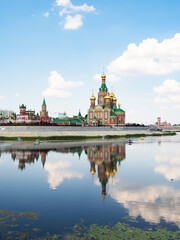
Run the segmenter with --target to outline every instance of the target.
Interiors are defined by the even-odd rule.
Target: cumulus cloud
[[[47,12],[43,13],[43,16],[47,18],[48,18],[50,14],[48,13],[50,12]]]
[[[83,174],[81,173],[76,172],[69,169],[71,167],[71,163],[68,161],[62,161],[60,160],[56,162],[47,162],[44,168],[48,173],[48,182],[50,186],[51,189],[55,189],[61,184],[62,184],[65,179],[79,178],[83,178]]]
[[[171,104],[180,103],[180,83],[178,81],[171,79],[166,79],[160,86],[156,86],[153,88],[154,92],[158,94],[160,96],[156,96],[154,100],[156,104],[169,103]]]
[[[82,16],[78,14],[78,15],[73,16],[67,15],[65,19],[64,29],[67,30],[75,30],[82,26],[83,24],[82,20]]]
[[[172,187],[164,185],[155,185],[139,187],[134,188],[134,184],[132,185],[125,186],[117,184],[113,185],[110,184],[109,190],[108,192],[112,198],[129,210],[129,216],[136,217],[140,216],[146,221],[157,224],[161,221],[162,217],[166,222],[173,222],[180,227],[180,190],[177,190]]]
[[[88,6],[85,2],[83,5],[77,6],[73,5],[70,0],[56,0],[56,5],[60,7],[63,7],[62,12],[61,10],[59,14],[60,14],[61,17],[64,14],[68,14],[74,12],[81,12],[79,11],[86,12],[94,12],[95,10],[94,6]]]
[[[83,85],[84,83],[81,81],[76,82],[72,81],[65,81],[61,74],[56,71],[52,71],[51,73],[50,71],[50,75],[48,79],[49,85],[49,87],[43,91],[42,95],[46,97],[55,97],[66,98],[71,96],[72,95],[70,91],[68,91],[69,89],[78,87]]]
[[[176,93],[180,93],[180,83],[175,80],[171,79],[166,79],[168,80],[165,80],[161,86],[155,86],[154,88],[154,92],[158,93],[159,94],[163,94]]]
[[[81,5],[73,5],[71,1],[69,0],[56,0],[56,6],[61,7],[61,12],[60,10],[59,14],[61,18],[64,14],[66,14],[64,26],[65,31],[66,30],[75,30],[82,26],[83,25],[83,21],[82,20],[83,16],[79,14],[77,14],[74,16],[68,15],[72,13],[86,12],[87,13],[96,11],[93,5],[90,6],[85,3]]]
[[[158,40],[153,38],[143,40],[138,46],[134,43],[129,44],[126,51],[124,51],[122,55],[117,58],[108,65],[108,69],[109,73],[116,74],[123,76],[135,76],[148,74],[149,75],[162,75],[169,74],[176,71],[180,71],[180,33],[178,33],[172,38],[168,39],[164,39],[162,42],[158,42]]]

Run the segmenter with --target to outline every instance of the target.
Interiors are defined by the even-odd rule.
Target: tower
[[[102,75],[101,74],[102,83],[100,89],[99,87],[98,100],[98,105],[104,106],[105,103],[104,98],[107,94],[108,90],[107,86],[106,85],[106,74],[105,76],[104,71]]]
[[[49,117],[48,116],[48,114],[46,104],[45,99],[43,99],[42,110],[40,113],[40,117],[43,118]]]
[[[94,92],[92,90],[92,95],[90,99],[91,104],[91,108],[94,108],[95,106],[96,97],[94,96]]]
[[[26,111],[26,107],[23,103],[19,108],[20,108],[20,115],[25,115]]]

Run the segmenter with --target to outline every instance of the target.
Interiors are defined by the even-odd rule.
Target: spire
[[[45,98],[44,100],[43,98],[43,102],[42,106],[46,106]]]

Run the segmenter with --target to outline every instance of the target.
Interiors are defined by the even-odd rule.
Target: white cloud
[[[43,13],[43,16],[47,18],[48,18],[50,14],[48,13],[50,12],[45,12],[47,13]]]
[[[20,96],[18,92],[17,94],[16,92],[15,97],[19,97]]]
[[[6,97],[4,96],[0,96],[0,99],[4,99]]]
[[[46,163],[44,168],[48,173],[48,183],[50,184],[50,188],[52,189],[56,189],[60,184],[62,184],[65,179],[79,178],[83,178],[83,174],[81,173],[76,172],[69,169],[71,167],[71,163],[68,161],[60,161],[62,160],[55,162],[48,162]]]
[[[88,6],[85,2],[83,5],[77,6],[73,5],[70,0],[56,0],[56,5],[60,7],[63,7],[62,12],[61,10],[59,14],[60,14],[61,17],[64,14],[68,14],[74,12],[81,12],[79,11],[86,12],[94,12],[95,10],[94,6]]]
[[[76,30],[77,29],[81,26],[83,25],[82,16],[83,15],[78,14],[74,16],[68,15],[72,13],[85,12],[94,12],[95,10],[94,6],[92,5],[90,6],[85,3],[81,5],[73,5],[71,1],[69,0],[56,0],[56,6],[61,7],[62,9],[59,13],[60,17],[62,17],[65,13],[66,15],[65,20],[64,29],[72,30]]]
[[[154,92],[158,93],[159,94],[163,94],[176,93],[180,93],[180,83],[175,80],[171,79],[166,79],[168,80],[165,80],[161,86],[155,86],[154,88]]]
[[[82,20],[82,16],[78,14],[78,15],[73,16],[67,15],[65,19],[64,29],[67,30],[75,30],[82,26],[83,24]]]
[[[58,6],[67,7],[71,5],[71,4],[70,0],[56,0],[56,5]]]
[[[42,95],[48,97],[46,96],[55,97],[66,98],[71,96],[71,92],[65,89],[68,89],[75,88],[83,85],[84,83],[81,81],[77,82],[71,81],[65,81],[63,77],[57,71],[53,71],[49,73],[51,74],[50,75],[48,79],[49,85],[49,87],[45,90],[43,91]]]
[[[165,104],[171,104],[173,108],[177,108],[173,105],[176,103],[180,103],[180,83],[178,81],[171,79],[167,79],[159,86],[155,86],[153,89],[155,93],[159,94],[159,96],[156,96],[154,100],[155,103],[160,104],[164,103]]]
[[[180,33],[176,33],[174,37],[169,39],[164,39],[161,43],[156,39],[146,39],[142,41],[139,45],[133,43],[129,44],[126,51],[120,56],[113,61],[109,64],[108,69],[109,73],[118,74],[121,76],[125,76],[129,75],[134,76],[142,75],[146,74],[151,75],[162,75],[169,74],[176,71],[180,71]]]
[[[163,98],[158,96],[156,97],[155,98],[154,102],[159,104],[160,103],[169,103],[170,102],[168,98]]]

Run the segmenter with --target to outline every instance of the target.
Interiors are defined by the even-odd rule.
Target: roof
[[[84,119],[87,120],[88,118],[88,114],[86,114]]]
[[[24,109],[25,105],[23,103],[20,107],[22,108],[23,107]]]
[[[96,116],[94,114],[93,120],[97,120]]]
[[[37,112],[36,117],[37,118],[39,118],[39,114]]]
[[[114,113],[113,113],[109,116],[112,117],[116,117],[118,116]]]
[[[78,123],[83,122],[83,120],[75,118],[63,119],[56,119],[58,118],[55,119],[54,117],[53,122],[80,122]]]
[[[124,110],[120,109],[114,109],[115,114],[117,111],[117,113],[120,112],[126,112]]]
[[[32,112],[30,112],[29,117],[33,117]]]
[[[79,109],[78,117],[82,117],[80,110]]]
[[[43,102],[42,106],[46,106],[45,98],[44,100],[43,98]]]
[[[15,114],[14,112],[13,117],[16,118],[16,113]]]
[[[101,86],[101,90],[102,88],[104,92],[104,89],[107,89],[106,83],[102,83]]]

